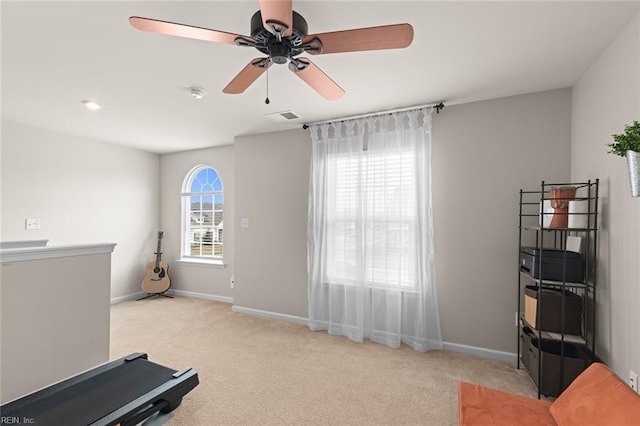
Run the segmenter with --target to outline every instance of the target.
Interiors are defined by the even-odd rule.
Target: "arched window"
[[[223,257],[223,235],[224,231],[223,216],[223,183],[218,173],[214,168],[204,165],[200,165],[191,170],[184,179],[182,198],[182,251],[181,255],[184,260],[212,261],[214,263],[222,263]]]

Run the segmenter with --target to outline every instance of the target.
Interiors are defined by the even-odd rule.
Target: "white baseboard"
[[[233,298],[231,297],[221,296],[202,293],[171,289],[166,292],[167,295],[174,295],[178,296],[209,300],[233,304]],[[110,302],[112,305],[126,301],[135,300],[144,297],[149,293],[141,292],[132,294],[113,298],[111,298]]]
[[[143,297],[147,294],[143,292],[140,292],[136,293],[123,296],[115,297],[110,299],[110,303],[111,305],[119,303],[126,301],[135,300],[139,298]]]
[[[284,314],[250,308],[235,305],[231,308],[233,312],[245,314],[263,318],[278,320],[299,324],[306,325],[309,323],[307,318]]]
[[[216,301],[225,303],[232,304],[234,300],[233,297],[223,296],[209,294],[182,290],[171,289],[166,294],[173,295],[201,299]]]
[[[515,353],[500,351],[486,348],[471,346],[448,342],[443,342],[443,349],[449,351],[462,353],[479,356],[485,358],[489,358],[509,362],[515,364],[517,360],[517,357]]]

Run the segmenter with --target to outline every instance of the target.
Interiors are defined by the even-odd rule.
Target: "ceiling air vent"
[[[301,117],[300,116],[292,111],[288,110],[290,111],[284,111],[275,113],[265,114],[266,117],[270,118],[275,121],[285,121],[298,119]]]

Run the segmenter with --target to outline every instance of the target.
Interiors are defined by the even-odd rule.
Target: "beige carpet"
[[[177,370],[192,366],[198,373],[201,384],[188,394],[167,424],[172,425],[456,425],[457,382],[464,380],[530,396],[536,395],[533,386],[525,373],[508,363],[444,351],[416,352],[406,347],[395,349],[369,342],[360,344],[322,332],[312,332],[305,326],[233,313],[229,304],[177,297],[173,299],[158,298],[120,303],[112,307],[111,358],[115,359],[133,352],[146,352],[150,360]]]

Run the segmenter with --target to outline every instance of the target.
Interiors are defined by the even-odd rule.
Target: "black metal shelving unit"
[[[555,183],[541,182],[539,189],[530,191],[520,190],[519,197],[518,321],[518,355],[517,368],[526,368],[538,390],[538,399],[542,395],[554,397],[559,395],[581,371],[585,369],[595,358],[595,347],[596,329],[595,325],[598,233],[598,195],[599,179],[583,182]],[[568,218],[582,216],[580,227],[551,227],[545,222],[551,213],[545,212],[545,201],[551,200],[551,189],[566,186],[576,187],[575,197],[567,198],[567,201],[582,201],[586,207],[582,212],[568,212]],[[581,238],[582,280],[577,282],[567,280],[570,253],[575,258],[575,254],[567,250],[567,240],[569,236]],[[559,298],[559,330],[545,330],[543,322],[552,314],[549,294]],[[580,298],[580,318],[570,318],[579,324],[577,333],[568,333],[569,316],[575,314],[566,310],[569,301],[575,306],[576,296]],[[523,251],[527,247],[537,248],[538,261],[533,271],[523,266]],[[528,285],[528,294],[535,293],[535,320],[531,321],[532,309],[525,315],[524,303],[527,299],[524,294]],[[561,278],[546,279],[550,268],[551,255],[555,255],[560,264]],[[552,266],[557,274],[558,264]],[[534,299],[528,297],[529,304]]]

